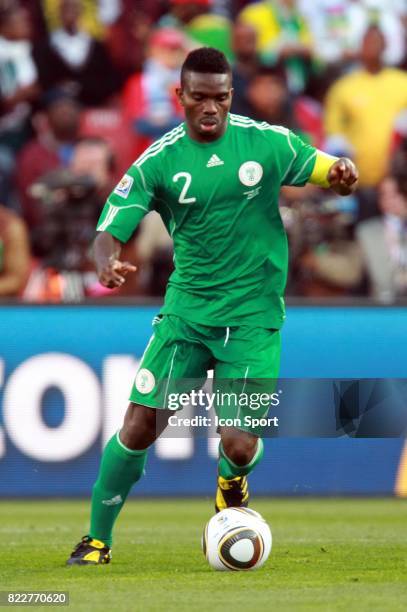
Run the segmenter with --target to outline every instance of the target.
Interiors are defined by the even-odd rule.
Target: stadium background
[[[0,130],[0,496],[4,497],[89,496],[104,441],[120,421],[135,368],[150,335],[151,321],[158,308],[171,264],[171,246],[156,219],[146,220],[127,249],[127,256],[141,267],[138,275],[120,294],[108,295],[96,282],[87,250],[104,197],[128,164],[150,141],[181,120],[173,96],[174,74],[188,49],[201,44],[215,45],[227,51],[236,71],[236,111],[288,125],[318,146],[336,153],[359,154],[344,126],[331,125],[330,115],[342,110],[332,85],[358,68],[366,28],[381,27],[390,48],[383,62],[397,68],[401,91],[406,90],[405,4],[401,1],[267,2],[272,15],[269,32],[253,26],[246,10],[254,3],[210,0],[160,2],[32,1],[0,0],[0,87],[2,100]],[[283,377],[405,378],[406,374],[406,267],[405,116],[395,110],[385,146],[376,163],[383,168],[381,175],[365,178],[357,197],[340,200],[313,190],[283,193],[281,207],[291,245],[288,310],[283,336],[284,348],[282,370]],[[407,495],[407,456],[402,439],[342,439],[268,439],[266,457],[252,477],[253,493],[261,495]],[[215,444],[164,439],[150,453],[147,475],[137,487],[136,495],[211,495],[214,487]],[[84,56],[69,57],[57,8],[61,3],[68,23],[81,15],[78,26],[93,49],[95,65]],[[374,113],[363,135],[375,142],[377,128],[385,119]],[[360,25],[347,39],[350,21]],[[395,90],[382,93],[389,106]],[[383,258],[373,257],[383,244]],[[65,60],[55,60],[55,48]],[[97,78],[90,78],[97,64]],[[379,234],[371,234],[372,222]],[[383,233],[392,240],[380,240]]]

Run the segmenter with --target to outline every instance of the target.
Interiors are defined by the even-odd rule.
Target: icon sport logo
[[[114,190],[114,193],[126,199],[128,196],[134,181],[133,177],[132,177],[126,173],[119,182]]]
[[[213,154],[210,158],[206,165],[207,168],[224,165],[224,161],[223,161],[215,154]]]
[[[242,164],[239,169],[238,175],[240,180],[243,185],[251,187],[257,185],[260,181],[263,175],[263,169],[260,163],[253,161],[247,161]]]

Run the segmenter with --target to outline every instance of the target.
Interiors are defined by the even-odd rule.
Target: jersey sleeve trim
[[[152,197],[154,197],[154,194],[148,189],[144,174],[140,166],[135,166],[138,171],[140,175],[141,180],[146,193]]]
[[[293,157],[287,168],[287,169],[283,176],[281,180],[281,184],[283,184],[291,169],[291,168],[297,157],[297,153],[291,142],[290,136],[290,132],[288,132],[287,137],[288,143],[293,153]]]
[[[154,157],[163,151],[166,147],[175,143],[176,141],[185,136],[186,132],[182,123],[181,125],[171,131],[158,140],[145,150],[143,154],[132,164],[138,168],[148,160],[149,158]]]
[[[107,201],[104,209],[102,212],[101,220],[96,229],[97,232],[107,231],[123,242],[127,242],[130,237],[131,233],[123,224],[123,218],[121,223],[115,223],[117,215],[121,211],[127,211],[130,209],[141,209],[142,213],[131,219],[131,227],[133,225],[132,232],[144,215],[150,211],[143,206],[136,204],[124,206],[116,206]],[[128,216],[126,212],[124,212],[126,218]]]
[[[114,205],[109,202],[107,202],[109,209],[105,218],[101,223],[97,226],[96,231],[105,231],[106,229],[114,220],[119,211],[122,210],[132,208],[137,208],[141,209],[147,213],[150,211],[146,208],[137,204],[125,206],[121,206],[119,207]]]
[[[306,160],[301,168],[293,178],[290,182],[293,185],[295,185],[302,175],[306,168],[309,163],[316,159],[317,153],[315,150],[310,157]],[[315,164],[315,160],[314,163],[310,172],[308,176],[310,176],[312,173]],[[305,179],[301,178],[301,183],[303,183]]]

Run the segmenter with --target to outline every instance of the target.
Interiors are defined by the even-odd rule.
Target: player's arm
[[[315,164],[309,179],[309,183],[322,187],[331,188],[338,194],[343,196],[348,195],[354,192],[357,186],[358,178],[358,171],[354,163],[349,158],[336,158],[318,150],[317,149],[316,154]]]
[[[125,281],[125,277],[128,272],[136,272],[137,267],[128,262],[124,262],[120,261],[121,245],[120,241],[115,238],[109,232],[103,231],[98,234],[95,240],[93,254],[98,277],[101,284],[108,288],[116,288],[121,286]]]
[[[110,195],[100,216],[97,227],[98,234],[95,240],[93,252],[96,269],[100,283],[109,288],[116,288],[122,286],[129,272],[135,272],[137,267],[128,262],[120,261],[121,248],[131,237],[142,218],[151,210],[153,198],[155,169],[147,165],[142,167],[136,162],[127,172]]]
[[[280,128],[280,145],[279,150],[281,167],[288,167],[282,179],[281,185],[301,187],[309,183],[325,188],[331,188],[340,195],[348,195],[356,189],[358,178],[358,172],[352,161],[347,158],[338,158],[327,154],[304,142],[291,131]]]

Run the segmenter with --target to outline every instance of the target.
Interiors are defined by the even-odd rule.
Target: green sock
[[[222,443],[219,444],[219,452],[218,471],[219,475],[228,480],[241,476],[248,475],[261,460],[264,453],[264,445],[262,439],[258,437],[257,447],[256,451],[250,462],[246,465],[240,466],[231,461],[227,456],[223,448]]]
[[[112,530],[117,517],[133,484],[139,480],[143,473],[147,456],[147,450],[131,450],[124,446],[117,433],[108,442],[103,453],[98,478],[93,488],[91,514],[91,521],[89,534],[92,538],[100,540],[111,547],[112,541]]]

